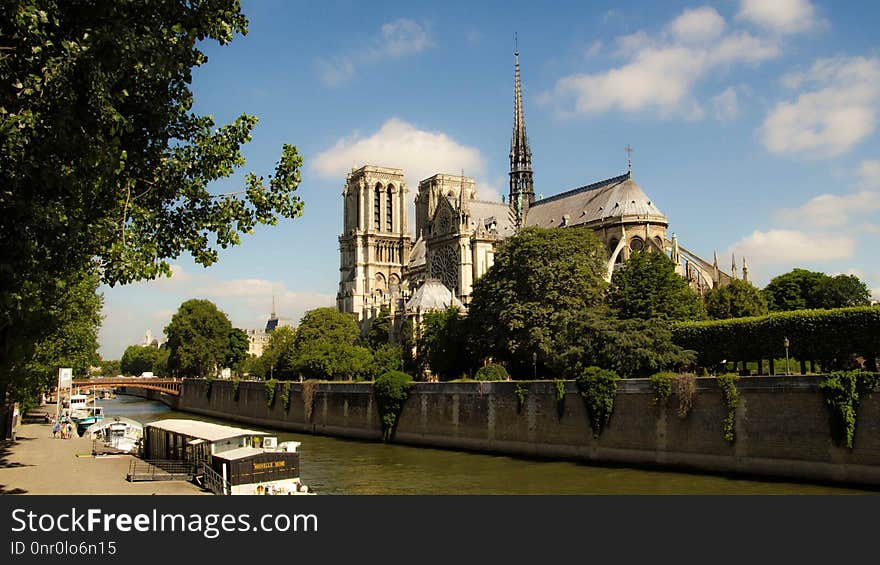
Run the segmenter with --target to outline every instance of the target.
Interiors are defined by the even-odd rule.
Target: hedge
[[[673,325],[673,341],[681,347],[698,351],[700,363],[705,366],[716,364],[726,359],[741,361],[785,357],[784,338],[789,338],[789,356],[801,359],[826,360],[840,359],[855,354],[873,361],[880,352],[880,307],[855,307],[826,310],[801,310],[775,313],[764,316],[701,322],[686,322]]]

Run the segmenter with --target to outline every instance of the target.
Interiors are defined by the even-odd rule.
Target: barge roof
[[[244,436],[269,436],[269,433],[199,421],[182,419],[167,419],[149,423],[144,427],[153,427],[211,442],[226,439]]]
[[[265,452],[264,450],[251,447],[242,447],[214,454],[214,457],[229,461],[244,459],[266,453],[274,453],[272,452]]]

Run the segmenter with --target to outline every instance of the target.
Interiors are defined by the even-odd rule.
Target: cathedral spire
[[[734,279],[738,279],[738,274],[736,261],[734,252],[733,254],[732,252],[731,259],[732,260],[731,267],[731,274]]]
[[[510,182],[509,201],[514,210],[515,220],[517,229],[525,223],[525,218],[529,205],[535,200],[531,156],[524,120],[518,46],[515,45],[515,97],[514,122],[510,153]]]

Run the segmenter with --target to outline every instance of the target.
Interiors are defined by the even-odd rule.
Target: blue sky
[[[210,61],[194,73],[195,110],[227,123],[244,111],[261,119],[245,152],[248,164],[235,176],[211,187],[220,193],[240,186],[244,172],[270,173],[285,141],[298,147],[305,161],[299,193],[305,201],[305,215],[244,237],[241,246],[222,252],[220,263],[206,270],[184,256],[174,262],[172,278],[101,290],[105,298],[100,354],[117,359],[128,345],[140,342],[148,329],[158,336],[183,300],[208,297],[240,328],[263,327],[274,294],[278,315],[297,321],[305,310],[334,303],[338,280],[338,242],[342,213],[341,192],[348,169],[367,163],[403,168],[413,197],[419,180],[440,171],[475,177],[480,198],[498,198],[507,192],[508,151],[513,117],[513,35],[518,33],[526,123],[532,149],[536,193],[548,195],[626,172],[626,144],[632,145],[634,178],[670,219],[670,227],[685,247],[709,258],[716,249],[724,267],[733,253],[748,260],[752,279],[761,287],[776,275],[797,267],[862,276],[880,299],[880,140],[876,131],[880,100],[880,48],[876,35],[880,6],[877,2],[834,3],[815,0],[730,0],[719,2],[445,2],[439,3],[243,1],[251,31],[228,46],[204,45]]]

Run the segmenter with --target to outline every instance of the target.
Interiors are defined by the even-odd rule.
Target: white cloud
[[[699,8],[695,10],[686,10],[668,25],[666,33],[653,37],[642,31],[621,37],[616,40],[618,56],[628,59],[623,65],[598,73],[569,75],[559,79],[551,92],[541,98],[545,100],[556,100],[561,108],[574,107],[570,110],[561,109],[561,114],[592,114],[617,109],[628,112],[655,110],[665,116],[675,114],[690,118],[702,118],[703,112],[693,93],[696,84],[705,78],[710,71],[736,64],[755,64],[779,56],[780,50],[775,41],[760,38],[741,31],[725,33],[725,21],[713,8]]]
[[[816,16],[814,8],[809,0],[742,0],[738,17],[776,33],[783,34],[797,33],[809,30],[820,24]]]
[[[876,302],[880,302],[880,287],[871,290],[871,296],[872,300]]]
[[[725,21],[713,7],[704,6],[694,9],[687,9],[668,25],[669,31],[680,41],[686,43],[701,43],[715,39],[720,36],[725,27]]]
[[[792,224],[799,224],[806,223],[813,226],[822,228],[851,225],[854,216],[863,215],[873,216],[880,208],[880,193],[873,191],[866,190],[846,195],[823,194],[813,198],[798,208],[781,210],[778,214],[779,219],[784,222]]]
[[[738,114],[739,106],[736,88],[729,87],[712,99],[716,119],[723,122],[733,120]]]
[[[383,53],[393,57],[399,57],[420,52],[429,47],[431,43],[427,30],[419,24],[409,19],[402,18],[383,25],[381,29],[382,40],[379,49]]]
[[[401,18],[382,25],[376,38],[366,42],[365,46],[355,51],[328,58],[320,58],[315,61],[320,79],[325,86],[334,87],[346,82],[355,75],[357,66],[370,63],[376,63],[384,59],[399,58],[419,53],[430,47],[432,43],[428,28],[410,19]]]
[[[596,40],[584,51],[584,55],[589,58],[590,57],[595,57],[600,53],[604,43],[600,40]]]
[[[880,188],[880,160],[867,160],[860,163],[859,173],[861,186],[868,188]]]
[[[376,133],[364,138],[356,132],[349,136],[339,139],[333,147],[317,155],[312,161],[312,165],[319,175],[325,178],[342,179],[352,167],[359,167],[365,164],[403,168],[408,184],[415,186],[418,181],[440,172],[457,173],[463,169],[466,175],[477,177],[485,175],[486,166],[485,161],[478,149],[460,144],[443,132],[434,132],[422,130],[400,119],[390,118]]]
[[[811,262],[818,262],[849,259],[854,255],[855,241],[848,236],[813,233],[796,230],[772,229],[767,231],[756,230],[727,249],[727,254],[735,253],[737,257],[746,257],[749,264],[759,266]]]
[[[786,77],[783,82],[790,87],[798,87],[807,84],[816,85],[816,89],[799,95],[796,100],[778,103],[769,113],[759,132],[764,145],[770,152],[800,154],[811,157],[830,157],[843,154],[875,131],[877,109],[880,104],[880,59],[875,58],[855,57],[817,60],[809,72]]]

